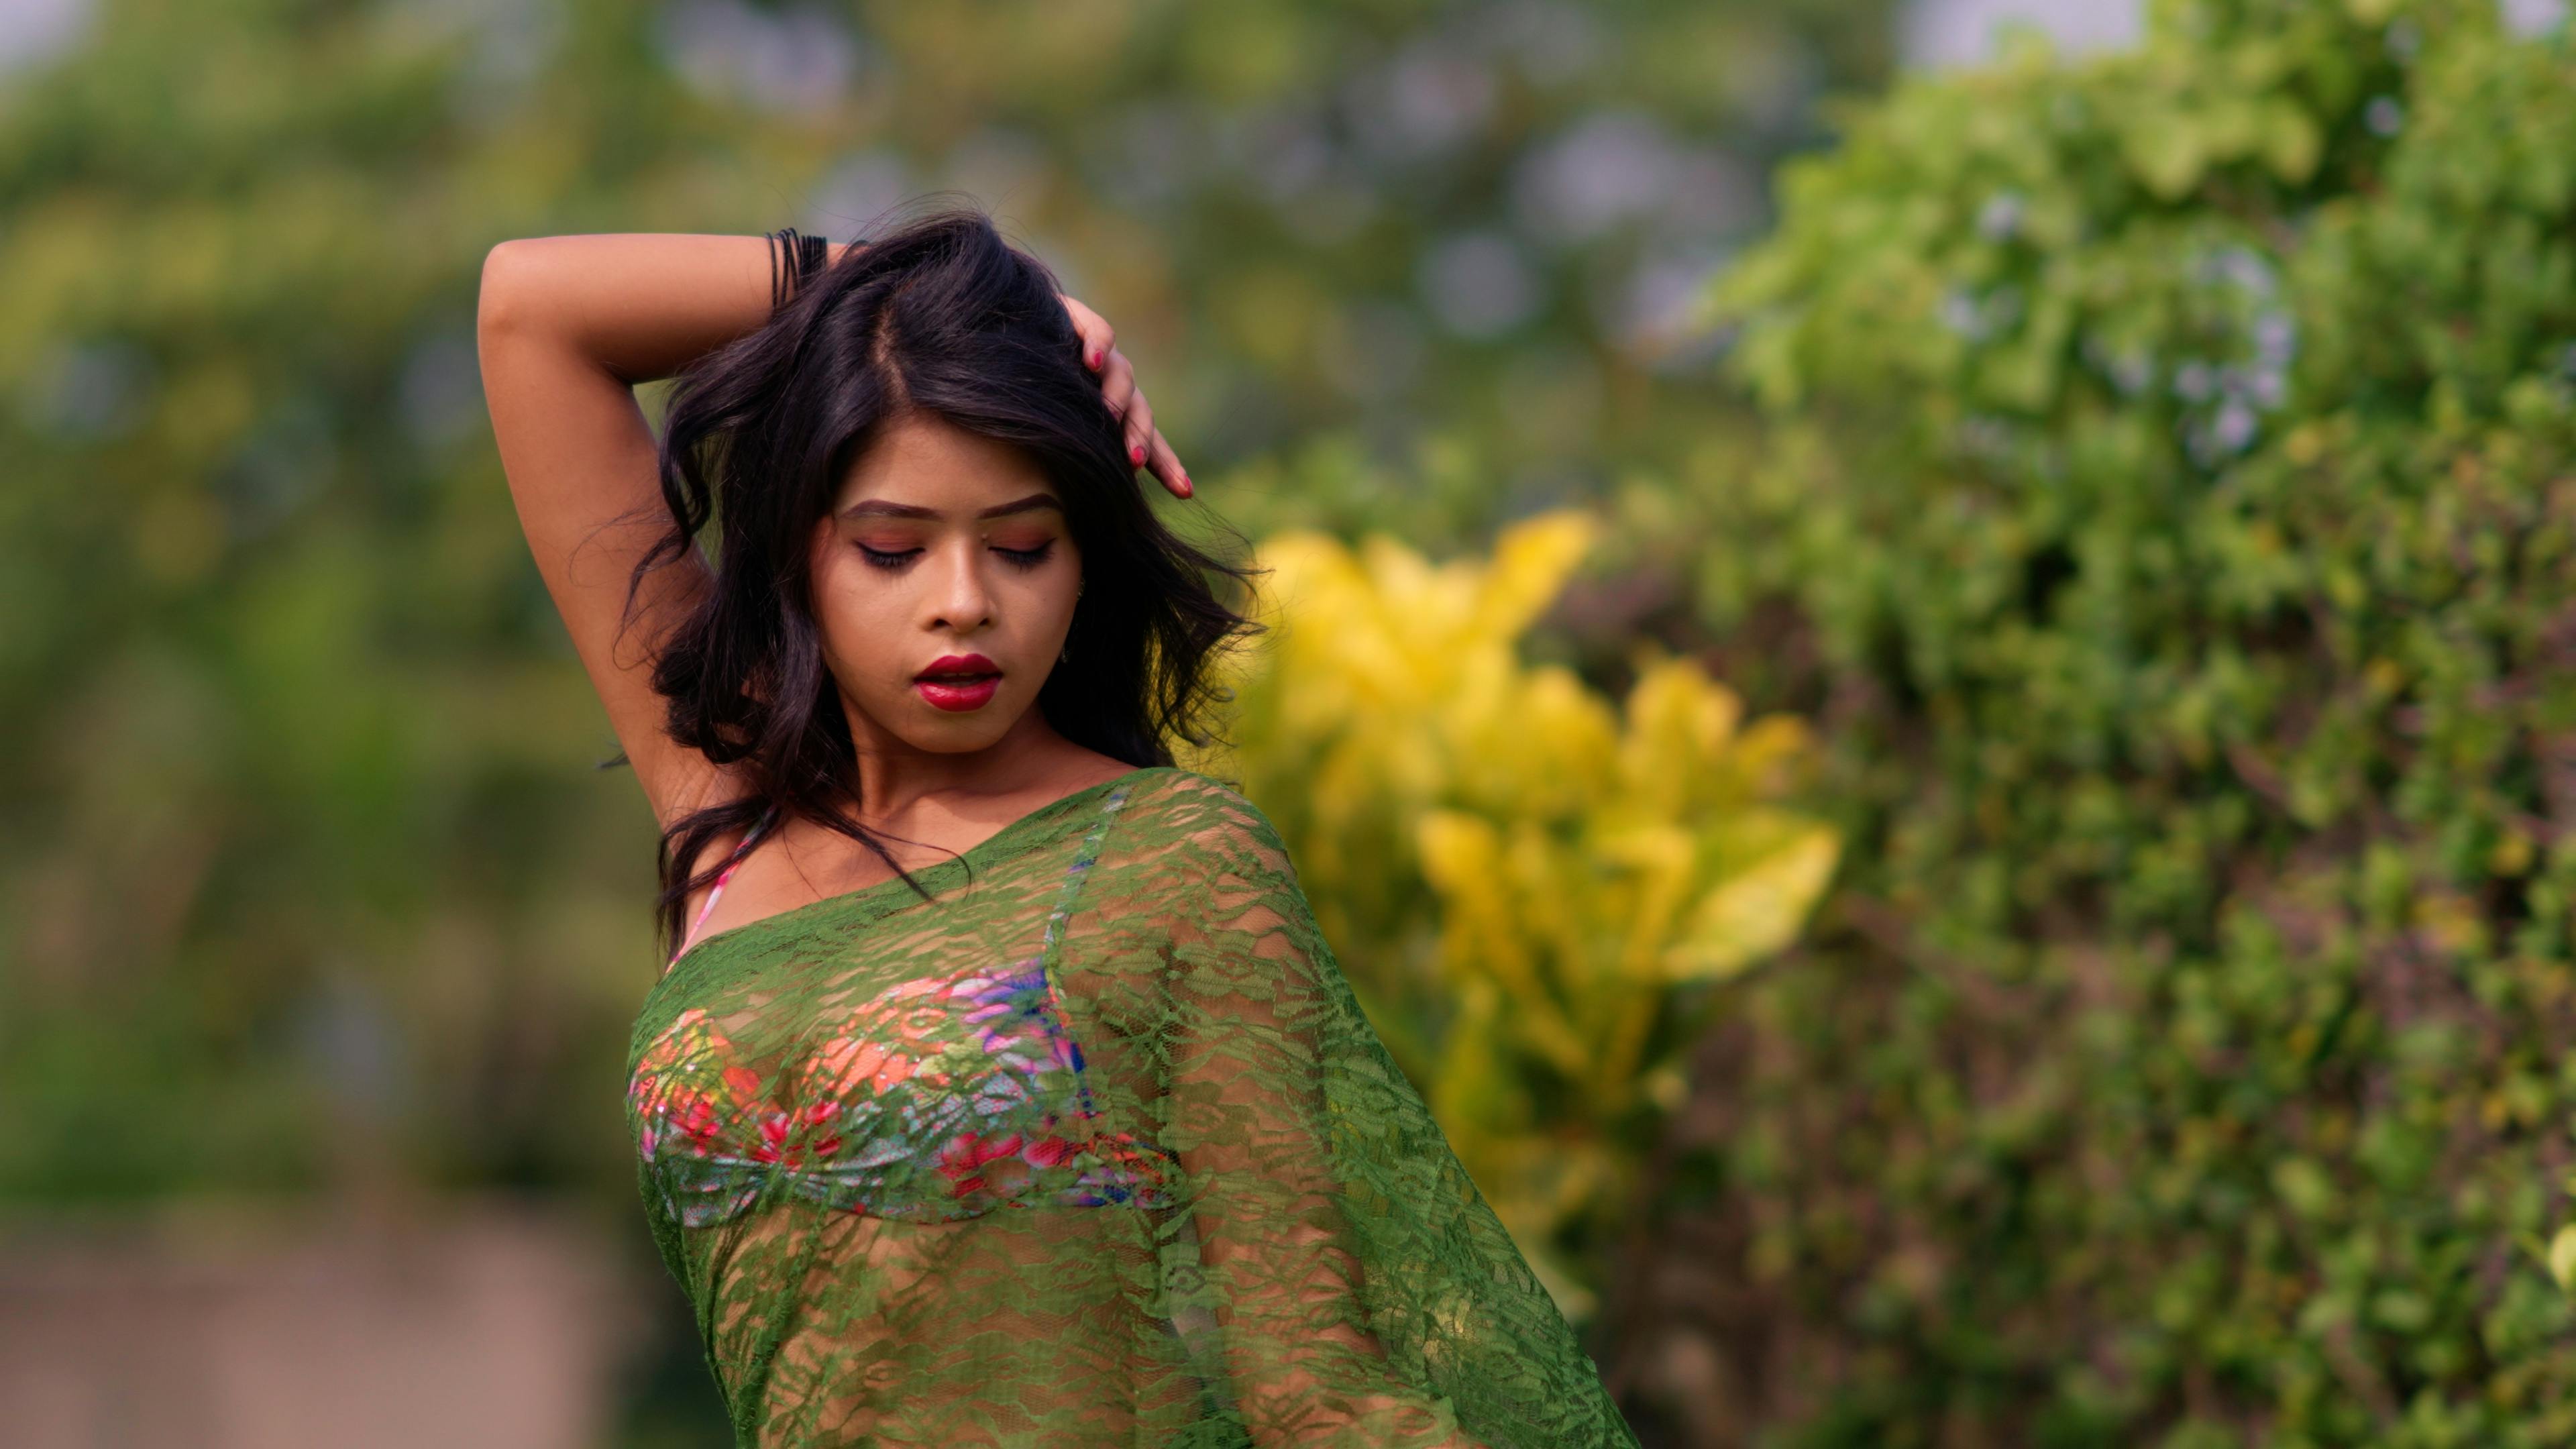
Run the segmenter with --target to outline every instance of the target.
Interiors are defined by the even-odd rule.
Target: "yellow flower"
[[[1289,837],[1303,883],[1365,1003],[1427,1093],[1472,1176],[1573,1314],[1591,1300],[1551,1244],[1569,1221],[1615,1207],[1635,1169],[1622,1125],[1674,1107],[1686,1094],[1670,1026],[1679,987],[1738,974],[1789,945],[1826,886],[1839,852],[1830,828],[1778,806],[1813,743],[1794,718],[1745,719],[1742,701],[1694,661],[1645,655],[1625,701],[1607,699],[1563,667],[1524,664],[1519,639],[1560,592],[1598,533],[1588,516],[1567,510],[1527,520],[1503,532],[1490,559],[1435,563],[1383,536],[1352,548],[1318,532],[1285,533],[1261,545],[1265,579],[1254,609],[1273,634],[1228,661],[1233,749],[1187,762],[1232,773]]]

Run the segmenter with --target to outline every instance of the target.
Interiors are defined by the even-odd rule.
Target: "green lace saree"
[[[929,903],[897,879],[716,933],[685,950],[648,996],[634,1029],[628,1106],[649,1220],[664,1260],[685,1289],[742,1446],[1486,1446],[1501,1449],[1636,1445],[1575,1338],[1356,1005],[1267,819],[1226,785],[1182,769],[1149,767],[1049,803],[958,857],[919,872]]]

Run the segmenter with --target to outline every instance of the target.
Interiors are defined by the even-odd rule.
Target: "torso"
[[[1562,1318],[1358,1009],[1305,905],[1277,830],[1231,787],[1183,768],[1127,771],[1039,806],[919,874],[930,900],[892,878],[704,936],[644,995],[629,1042],[626,1104],[648,1220],[665,1264],[687,1291],[739,1445],[752,1449],[1247,1446],[1247,1411],[1297,1418],[1297,1443],[1475,1449],[1484,1442],[1636,1449]]]
[[[1154,1215],[1169,1207],[1175,1160],[1147,1128],[1153,1061],[1124,1040],[1108,982],[1150,970],[1150,945],[1102,939],[1082,917],[1092,870],[1129,801],[1188,787],[1186,772],[1121,768],[1118,774],[1040,804],[922,875],[931,903],[892,877],[700,937],[645,997],[629,1049],[628,1106],[649,1214],[668,1264],[697,1301],[729,1397],[762,1425],[761,1443],[887,1442],[960,1443],[957,1416],[975,1406],[923,1399],[913,1387],[959,1385],[894,1363],[959,1343],[1016,1344],[1038,1358],[1061,1353],[1062,1313],[1080,1309],[1096,1346],[1116,1345],[1112,1381],[1176,1385],[1171,1331],[1135,1317],[1162,1269]],[[1118,1407],[1134,1423],[1100,1435],[1103,1443],[1169,1437],[1142,1424],[1197,1415],[1194,1399]],[[1018,1325],[1012,1314],[1043,1302],[1053,1317]],[[1010,1381],[1052,1382],[1034,1362]],[[1065,1415],[1091,1418],[1101,1405],[1067,1404]],[[920,1436],[893,1431],[909,1415],[921,1418]]]

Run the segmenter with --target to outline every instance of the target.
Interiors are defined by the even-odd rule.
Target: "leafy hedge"
[[[1732,1430],[1798,1445],[2563,1445],[2576,1441],[2576,1320],[2548,1247],[2569,1222],[2576,1035],[2576,372],[2576,63],[2562,37],[2515,36],[2482,4],[2220,0],[2160,7],[2139,51],[2069,64],[2027,47],[1986,71],[1915,80],[1851,116],[1842,143],[1783,176],[1783,224],[1714,294],[1776,431],[1756,467],[1699,497],[1699,597],[1757,703],[1811,712],[1828,743],[1848,862],[1805,959],[1754,983],[1743,1050],[1710,1053],[1692,1235],[1716,1254],[1660,1295],[1661,1328],[1719,1351],[1641,1356],[1649,1386],[1730,1405]]]

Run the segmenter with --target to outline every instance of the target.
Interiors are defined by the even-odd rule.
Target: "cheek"
[[[896,581],[852,558],[832,558],[817,565],[812,574],[812,608],[825,650],[839,669],[865,669],[873,665],[892,666],[882,642],[892,637],[904,614],[901,583]]]

